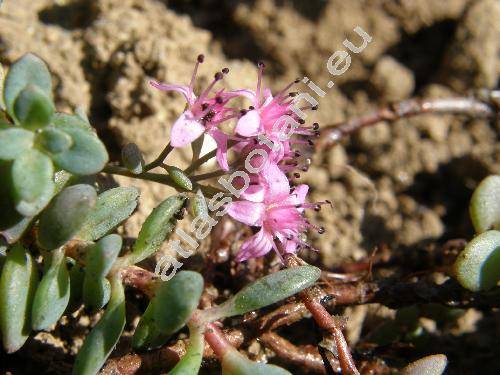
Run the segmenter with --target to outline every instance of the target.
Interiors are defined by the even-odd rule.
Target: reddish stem
[[[232,346],[221,331],[216,325],[212,323],[208,323],[204,334],[207,342],[214,352],[220,360],[226,352],[232,348]]]

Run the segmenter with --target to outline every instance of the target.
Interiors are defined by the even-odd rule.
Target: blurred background
[[[29,50],[46,60],[55,77],[55,94],[60,111],[70,111],[81,105],[109,148],[113,160],[118,160],[120,147],[127,142],[136,142],[150,160],[168,143],[169,126],[184,108],[183,98],[151,89],[147,81],[152,78],[165,82],[184,84],[189,82],[196,57],[201,52],[207,57],[200,70],[198,86],[204,86],[218,69],[230,67],[227,83],[230,88],[254,87],[256,83],[256,61],[266,62],[266,84],[276,91],[297,77],[308,76],[324,88],[330,77],[325,65],[329,56],[342,47],[345,37],[358,44],[359,38],[352,30],[359,25],[374,38],[363,52],[352,56],[352,64],[322,100],[314,119],[322,125],[339,123],[391,102],[416,96],[445,97],[464,95],[474,89],[498,87],[500,67],[500,2],[496,0],[254,0],[5,0],[0,10],[0,61],[6,66]],[[344,261],[362,259],[381,243],[396,252],[411,252],[454,238],[470,238],[473,233],[467,209],[471,192],[481,179],[492,173],[500,173],[498,125],[481,120],[452,116],[427,115],[379,125],[359,132],[341,144],[316,155],[312,167],[300,180],[312,185],[312,201],[331,199],[335,205],[333,210],[324,209],[312,219],[326,228],[326,234],[312,238],[320,253],[304,255],[327,268]],[[430,327],[444,336],[434,344],[441,346],[450,337],[459,338],[463,356],[453,356],[455,373],[499,373],[492,367],[499,356],[490,348],[500,344],[491,332],[499,332],[499,317],[484,320],[481,312],[473,310],[453,327]],[[133,181],[142,191],[140,210],[125,227],[126,234],[134,237],[145,215],[169,193],[165,187]],[[389,316],[395,312],[386,308],[361,306],[349,309],[354,322]],[[76,344],[49,334],[39,334],[39,340],[63,348],[64,353],[72,353]],[[354,345],[362,334],[360,324],[350,323],[348,338]],[[486,370],[473,372],[480,361]],[[479,323],[490,336],[476,330]],[[188,154],[180,156],[179,162],[186,162]]]

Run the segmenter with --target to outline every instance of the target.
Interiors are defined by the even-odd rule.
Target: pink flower
[[[300,239],[301,234],[309,228],[317,229],[321,234],[325,229],[316,227],[308,222],[303,215],[304,208],[319,208],[319,204],[304,204],[308,190],[308,186],[304,184],[298,186],[291,192],[287,178],[275,163],[270,165],[261,176],[265,183],[251,185],[242,196],[243,200],[231,202],[228,208],[228,214],[236,220],[253,227],[260,227],[259,231],[243,243],[236,259],[241,261],[262,256],[274,249],[280,257],[282,253],[274,241],[280,241],[283,252],[290,253],[296,252],[299,246],[310,248],[310,246]]]
[[[153,81],[149,82],[152,86],[164,91],[173,91],[181,93],[185,98],[187,102],[187,108],[179,117],[172,126],[170,137],[170,142],[173,147],[181,147],[186,146],[205,133],[211,136],[217,142],[217,159],[222,168],[227,169],[227,140],[232,138],[220,131],[217,127],[220,123],[238,117],[239,113],[237,108],[227,107],[227,103],[238,95],[231,93],[225,93],[223,89],[219,90],[211,97],[212,90],[217,82],[222,80],[224,74],[227,74],[229,70],[225,68],[215,74],[214,79],[204,91],[197,97],[194,92],[193,88],[198,68],[204,59],[203,55],[199,55],[194,70],[189,86],[167,84],[163,84]]]

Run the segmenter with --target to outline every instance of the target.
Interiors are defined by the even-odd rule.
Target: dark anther
[[[203,54],[199,54],[197,58],[197,60],[199,63],[203,63],[204,62],[204,58],[205,58]]]
[[[320,131],[315,131],[314,134],[317,138],[318,137],[321,135]]]
[[[312,106],[311,109],[312,110],[314,111],[318,109],[318,105],[314,105],[316,106]]]
[[[300,119],[299,117],[298,122],[303,125],[304,123],[305,125],[305,120],[301,118]]]
[[[312,128],[313,126],[313,130],[318,130],[319,129],[319,125],[316,121],[314,124],[313,122]]]
[[[224,74],[228,74],[229,72],[229,68],[226,67],[222,69],[222,73]]]
[[[220,72],[216,72],[214,76],[214,79],[217,81],[222,79],[223,78],[223,74]]]
[[[296,92],[291,92],[287,95],[289,95],[289,97],[294,97],[298,95],[298,93]]]
[[[296,78],[294,82],[294,83],[298,83],[302,80],[300,78]]]
[[[294,174],[295,179],[296,178],[300,178],[300,174],[296,172]]]
[[[206,103],[202,103],[202,106],[201,107],[203,111],[205,110],[210,106]]]
[[[247,110],[245,109],[242,109],[241,108],[240,113],[243,117],[247,112]]]
[[[325,202],[331,205],[333,203],[329,200],[325,200]]]
[[[256,108],[253,106],[249,106],[249,110],[253,110]]]
[[[301,168],[301,169],[303,172],[307,172],[309,168],[308,166],[304,166],[302,167]]]
[[[296,203],[295,208],[301,208],[302,206],[302,204],[297,204]]]
[[[294,153],[295,157],[300,157],[301,156],[301,152],[298,150],[297,149]]]
[[[265,66],[264,62],[260,61],[257,63],[258,68],[265,68]]]
[[[314,211],[319,212],[321,210],[321,206],[319,205],[315,205],[314,207]]]
[[[320,227],[318,230],[318,233],[321,234],[325,233],[325,228],[324,227]]]
[[[307,141],[310,146],[313,146],[314,144],[315,143],[311,140],[309,140]]]
[[[223,102],[223,98],[219,96],[218,95],[215,99],[215,100],[217,104],[222,104]]]

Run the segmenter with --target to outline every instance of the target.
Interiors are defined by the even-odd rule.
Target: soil
[[[276,91],[295,78],[307,76],[324,88],[330,77],[325,65],[329,56],[343,47],[344,38],[355,41],[354,27],[361,26],[374,39],[363,52],[352,56],[352,64],[346,73],[336,78],[335,85],[320,102],[320,107],[311,119],[325,125],[341,122],[390,102],[415,96],[446,97],[466,94],[473,89],[497,87],[500,68],[500,3],[496,0],[358,0],[354,1],[250,0],[6,0],[0,9],[0,61],[7,65],[27,51],[37,53],[47,62],[55,78],[55,97],[59,110],[68,111],[81,105],[109,148],[113,160],[119,160],[120,147],[129,142],[136,142],[148,160],[152,160],[167,143],[170,125],[183,108],[183,98],[153,90],[148,83],[150,78],[173,83],[188,83],[196,56],[202,52],[206,58],[199,75],[199,86],[205,85],[217,70],[229,66],[228,86],[232,88],[256,85],[256,61],[263,60],[267,67],[266,83]],[[327,233],[311,237],[318,252],[303,253],[304,258],[330,269],[345,261],[361,259],[371,253],[375,246],[385,244],[395,252],[410,253],[431,243],[442,243],[451,238],[469,238],[474,234],[468,216],[468,201],[475,186],[487,175],[500,172],[499,124],[466,117],[427,115],[365,129],[338,145],[315,156],[309,172],[303,174],[301,181],[312,184],[312,201],[331,199],[334,207],[311,215],[311,220],[325,227]],[[486,313],[478,318],[472,310],[473,322],[465,318],[455,326],[437,331],[438,343],[449,345],[446,349],[433,346],[412,355],[420,356],[446,350],[450,355],[450,374],[499,374],[499,342],[494,339],[500,332],[498,311]],[[20,352],[12,356],[3,355],[0,369],[14,374],[43,373],[67,373],[81,339],[73,334],[73,328],[83,332],[89,324],[89,317],[71,318],[54,332],[39,334]],[[162,186],[117,178],[118,183],[137,186],[142,190],[139,210],[123,229],[127,236],[136,236],[146,214],[172,191]],[[359,336],[364,323],[381,318],[380,307],[353,311],[356,323],[349,330],[353,341]],[[184,165],[190,156],[186,153],[179,156],[177,162]]]

